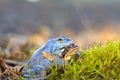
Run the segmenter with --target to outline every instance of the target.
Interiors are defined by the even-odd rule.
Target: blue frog
[[[47,71],[47,69],[48,69],[52,66],[57,65],[55,64],[61,65],[65,63],[65,60],[67,60],[68,54],[67,56],[65,55],[69,53],[68,52],[73,54],[78,51],[78,46],[77,46],[73,44],[73,40],[69,38],[64,35],[62,35],[56,38],[53,38],[49,40],[44,44],[46,45],[44,45],[34,52],[34,53],[31,58],[25,66],[23,70],[22,70],[24,78],[25,77],[29,77],[27,78],[33,77],[38,78],[46,75]]]

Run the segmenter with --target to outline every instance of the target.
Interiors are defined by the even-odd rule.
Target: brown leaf
[[[55,60],[54,59],[53,56],[49,53],[43,51],[42,54],[44,55],[42,56],[50,60],[51,61]]]
[[[3,58],[0,57],[0,64],[1,72],[3,73],[7,68],[5,63],[3,59]]]

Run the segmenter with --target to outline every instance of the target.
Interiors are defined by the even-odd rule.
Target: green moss
[[[58,67],[56,67],[53,69],[52,70],[52,76],[49,76],[48,79],[51,80],[114,80],[115,79],[119,80],[120,78],[120,41],[118,40],[114,41],[110,41],[106,42],[106,44],[101,46],[96,44],[91,48],[89,50],[83,51],[80,52],[82,59],[80,59],[77,61],[71,61],[71,63],[63,66],[64,70],[64,72],[60,72],[62,71],[58,70]]]

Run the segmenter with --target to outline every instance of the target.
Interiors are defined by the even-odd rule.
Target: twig
[[[23,65],[24,63],[12,60],[6,59],[5,58],[5,62],[6,64],[15,65]]]

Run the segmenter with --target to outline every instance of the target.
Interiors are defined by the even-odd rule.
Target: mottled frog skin
[[[32,74],[35,78],[39,77],[47,75],[46,74],[47,69],[56,64],[62,65],[63,63],[64,65],[64,60],[61,58],[63,58],[62,55],[63,50],[64,52],[65,47],[70,45],[73,44],[73,40],[69,38],[64,35],[62,35],[56,38],[53,38],[47,41],[45,45],[44,45],[34,52],[34,53],[29,61],[26,65],[23,70],[23,76],[26,77],[32,77]],[[43,55],[43,52],[50,54],[54,59],[55,60],[51,60],[47,58],[46,59]]]

